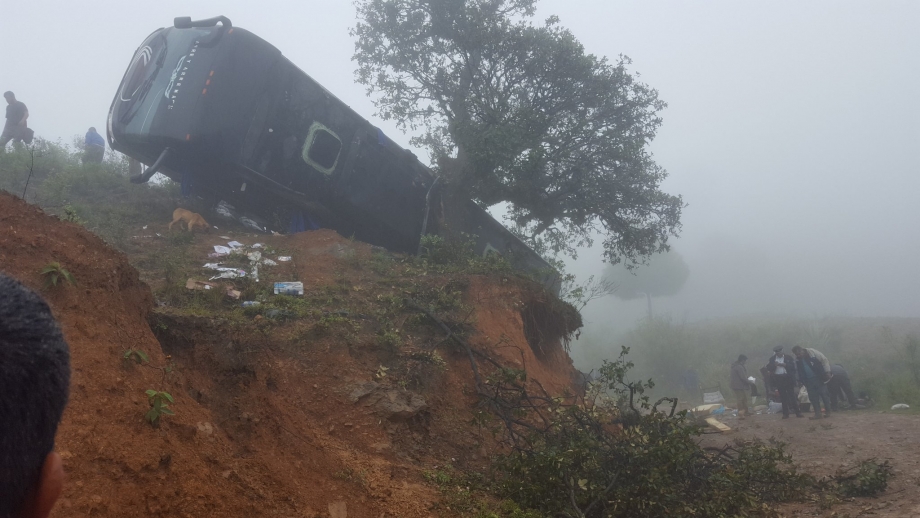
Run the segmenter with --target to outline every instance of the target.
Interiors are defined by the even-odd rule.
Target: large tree
[[[505,201],[515,230],[539,251],[574,255],[576,246],[591,245],[596,234],[602,236],[605,259],[612,262],[641,263],[652,253],[668,249],[667,240],[679,232],[682,199],[659,190],[667,175],[646,149],[662,121],[658,114],[666,105],[654,90],[628,73],[629,58],[621,56],[614,63],[587,53],[579,41],[552,16],[542,26],[531,23],[537,0],[357,0],[358,21],[351,34],[356,38],[357,79],[375,96],[379,117],[394,120],[404,130],[420,131],[411,142],[430,151],[433,165],[450,189],[487,207]]]

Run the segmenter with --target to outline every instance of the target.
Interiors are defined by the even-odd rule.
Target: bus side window
[[[314,122],[309,131],[303,148],[302,155],[303,160],[316,169],[326,175],[330,175],[334,170],[341,153],[342,145],[341,139],[331,130],[318,122]]]

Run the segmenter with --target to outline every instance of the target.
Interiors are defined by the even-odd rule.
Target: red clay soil
[[[160,337],[171,357],[167,357],[149,325],[154,300],[125,255],[114,250],[80,226],[58,220],[11,196],[0,193],[0,268],[43,294],[60,322],[71,349],[73,374],[70,401],[56,441],[69,477],[54,516],[301,516],[306,517],[347,516],[339,512],[344,504],[348,517],[429,517],[441,496],[421,478],[421,470],[445,462],[481,465],[490,448],[470,424],[474,397],[468,360],[458,352],[443,351],[448,366],[425,394],[429,410],[407,422],[389,421],[347,397],[356,385],[371,380],[379,363],[379,348],[370,335],[312,337],[284,325],[244,325],[220,318],[174,314],[159,309]],[[536,357],[524,338],[519,305],[523,302],[520,288],[473,279],[466,297],[477,306],[472,344],[510,363],[519,363],[552,392],[567,387],[572,364],[561,349]],[[371,248],[326,231],[260,238],[292,253],[294,273],[308,286],[330,284],[354,263],[345,249],[367,258]],[[154,428],[142,418],[148,409],[146,389],[165,390],[175,396],[175,414]],[[56,260],[77,279],[77,285],[44,289],[40,269]],[[138,365],[121,358],[127,349],[143,349],[150,357],[150,365]],[[195,235],[195,245],[203,250],[219,241],[214,235]],[[352,283],[359,294],[364,280],[356,273]]]

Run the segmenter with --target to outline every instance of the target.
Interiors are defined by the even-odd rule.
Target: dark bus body
[[[326,226],[348,236],[398,252],[417,253],[422,234],[438,232],[438,200],[435,176],[410,152],[401,148],[298,68],[266,41],[221,17],[197,22],[177,17],[175,26],[155,30],[136,51],[112,104],[107,122],[110,147],[151,166],[132,182],[146,182],[156,171],[164,174],[214,205],[221,200],[260,219],[266,227],[287,233]],[[462,231],[476,237],[476,253],[498,252],[508,257],[516,268],[544,274],[546,285],[554,285],[556,276],[551,266],[471,200],[464,207]]]

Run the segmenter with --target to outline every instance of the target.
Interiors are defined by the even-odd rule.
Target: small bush
[[[133,360],[136,364],[149,363],[149,357],[144,351],[136,349],[130,349],[125,351],[123,355],[123,359],[128,360]]]
[[[166,415],[175,415],[173,411],[169,408],[168,403],[173,403],[174,399],[170,394],[166,392],[149,389],[146,392],[151,409],[144,415],[146,420],[155,426],[159,424],[161,416]]]
[[[873,497],[878,495],[886,489],[890,478],[893,474],[892,468],[888,462],[865,461],[856,468],[856,472],[840,472],[834,478],[841,495],[848,497]]]
[[[59,282],[63,285],[65,282],[71,285],[76,285],[76,278],[58,262],[52,262],[45,266],[43,270],[39,273],[45,278],[45,288],[57,287]]]

